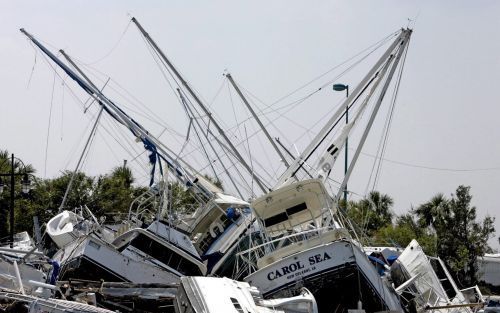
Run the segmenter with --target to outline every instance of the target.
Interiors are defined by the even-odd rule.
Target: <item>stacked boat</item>
[[[65,63],[29,33],[22,29],[27,38],[86,92],[109,116],[127,129],[149,154],[152,167],[150,188],[132,202],[128,216],[117,225],[107,225],[96,218],[88,208],[63,208],[47,223],[46,232],[55,251],[47,258],[39,244],[17,249],[0,248],[1,301],[11,306],[21,303],[26,312],[110,312],[105,309],[127,312],[343,312],[412,312],[429,310],[439,312],[471,312],[483,301],[479,292],[474,300],[459,290],[440,259],[425,256],[417,242],[413,241],[403,252],[388,247],[384,250],[390,257],[376,258],[377,248],[363,248],[352,225],[339,208],[339,201],[392,79],[405,56],[412,31],[403,28],[379,59],[298,157],[285,160],[281,152],[277,151],[286,164],[286,169],[273,186],[266,185],[231,142],[204,103],[134,17],[133,22],[177,82],[179,98],[188,113],[192,115],[191,105],[195,102],[219,133],[217,141],[246,172],[246,176],[260,188],[261,194],[246,201],[235,185],[238,196],[226,193],[207,179],[104,94],[62,50]],[[326,184],[337,158],[353,129],[367,110],[369,117],[349,167],[337,193],[329,194]],[[175,180],[193,197],[196,208],[191,214],[175,214],[170,180]],[[349,123],[339,130],[338,123],[347,113],[346,107],[354,113]],[[324,151],[314,167],[308,166],[315,151]],[[249,105],[231,76],[227,75],[244,102]]]

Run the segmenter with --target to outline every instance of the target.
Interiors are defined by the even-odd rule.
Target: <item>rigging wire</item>
[[[250,147],[249,145],[247,133],[246,125],[244,125],[245,135],[248,148],[248,152],[249,156],[250,164],[252,172],[252,174],[253,174],[253,165]],[[252,179],[251,182],[252,189],[251,190],[253,195],[254,193],[254,175],[252,175],[251,174]]]
[[[121,34],[119,38],[112,47],[105,55],[100,58],[96,60],[91,62],[88,62],[84,65],[90,65],[95,64],[100,62],[109,56],[118,46],[121,42],[123,38],[128,30],[131,23],[131,20],[129,20],[124,30]]]
[[[479,168],[454,168],[442,167],[430,166],[419,164],[407,162],[400,161],[386,158],[381,159],[385,162],[399,165],[414,168],[424,169],[428,170],[448,172],[474,172],[491,171],[495,171],[500,170],[500,166],[487,167]],[[379,159],[381,157],[371,154],[362,152],[363,155],[373,158]]]
[[[51,95],[49,113],[47,130],[46,141],[45,151],[44,170],[44,178],[46,178],[47,169],[48,153],[49,141],[51,124],[51,120],[53,104],[54,93],[55,85],[56,74],[54,71],[53,79]]]
[[[30,84],[37,62],[37,57],[38,51],[34,46],[30,40],[30,44],[33,49],[34,49],[35,53],[34,57],[34,61],[29,78],[27,84],[27,89],[29,89]]]
[[[323,73],[297,88],[291,92],[281,97],[268,106],[272,106],[277,103],[278,103],[297,92],[330,73],[341,66],[349,62],[373,47],[377,47],[374,49],[376,50],[392,38],[396,37],[402,30],[398,30],[385,37],[364,49],[358,53],[353,56],[334,66]]]
[[[69,153],[65,159],[64,164],[65,164],[63,168],[67,170],[69,166],[69,164],[74,158],[74,156],[77,150],[80,146],[85,138],[85,136],[84,136],[88,131],[92,124],[93,120],[95,116],[91,114],[86,126],[83,131],[78,136],[79,140],[74,142],[76,143],[69,149]]]
[[[115,84],[117,88],[114,88],[111,84],[108,88],[115,92],[127,102],[138,109],[147,111],[148,112],[138,111],[120,103],[122,107],[138,115],[143,117],[161,127],[165,129],[174,136],[183,137],[185,136],[172,128],[168,127],[166,122],[158,118],[158,114],[154,113],[149,107],[134,96],[126,89],[116,81],[117,80],[112,79],[113,84]],[[101,74],[102,75],[106,75],[106,80],[109,76],[101,71],[91,66],[88,66],[78,61],[79,64],[81,64],[92,72]],[[104,81],[104,80],[96,76],[100,81]],[[122,92],[118,91],[119,88]]]
[[[405,64],[406,59],[410,42],[409,41],[407,47],[406,45],[406,50],[403,57],[400,69],[396,83],[395,90],[393,94],[392,101],[390,108],[388,121],[386,126],[384,140],[382,146],[381,155],[380,153],[381,158],[378,164],[372,189],[373,190],[376,188],[380,177],[380,174],[383,163],[383,159],[385,155],[388,140],[390,133],[396,103],[399,92],[401,82]]]
[[[341,77],[368,57],[372,52],[381,47],[377,47],[377,48],[371,51],[366,55],[362,58],[350,66],[334,78],[329,81],[328,83],[324,84],[314,91],[302,98],[298,100],[296,100],[290,104],[279,107],[267,112],[262,111],[262,114],[268,114],[282,109],[283,108],[289,108],[283,113],[281,113],[276,117],[270,120],[265,126],[266,127],[273,122],[274,122],[280,118],[285,117],[285,114],[289,113],[293,109],[300,104],[315,94],[320,91],[326,86],[330,84],[334,81]],[[249,136],[250,139],[252,137],[261,131],[256,131]],[[253,117],[248,117],[246,120],[240,121],[240,124],[252,118]],[[242,143],[241,141],[234,145],[238,146]],[[248,90],[242,87],[245,91],[251,94]],[[233,128],[238,126],[238,125],[231,127]],[[295,124],[297,122],[291,121]],[[305,128],[304,126],[301,127]],[[287,107],[290,106],[292,107]]]
[[[169,73],[170,74],[172,78],[182,91],[183,87],[182,85],[182,88],[179,84],[178,80],[175,79],[172,74],[165,61],[161,58],[159,58],[161,62]],[[142,34],[142,38],[145,40],[148,46],[149,45],[152,49],[152,44],[148,41],[146,41],[146,39],[144,35],[145,34],[140,33]],[[223,120],[219,118],[219,119],[223,125],[225,125],[227,130],[229,127],[226,126]],[[232,132],[229,132],[229,135],[238,139]],[[159,52],[154,49],[153,49],[155,53],[158,57]],[[194,89],[194,87],[191,87],[198,95],[199,93],[195,90]],[[214,112],[213,115],[217,116],[216,112],[215,114]],[[243,140],[240,140],[240,142],[243,142]],[[199,148],[195,149],[198,150],[199,150]],[[167,79],[166,76],[165,79]]]
[[[84,102],[77,96],[75,92],[71,87],[66,84],[63,84],[64,87],[66,87],[65,89],[69,90],[71,95],[75,101],[76,102],[81,106],[82,110],[85,110],[85,102]],[[43,59],[52,69],[59,79],[63,82],[65,81],[66,77],[63,78],[57,71],[53,64],[48,60],[46,56],[42,54]],[[107,128],[103,125],[101,128],[105,130],[108,134],[110,136],[122,147],[125,152],[129,153],[129,150],[124,147],[120,141],[115,138]],[[109,148],[112,153],[118,161],[120,160],[115,154],[113,149],[108,145]],[[107,145],[107,143],[101,133],[100,129],[98,129],[98,132],[105,142]],[[30,44],[33,45],[32,41]]]
[[[61,83],[62,88],[60,89],[62,90],[61,93],[61,125],[60,132],[61,130],[60,137],[61,141],[63,141],[64,131],[64,93],[65,87],[64,89],[65,84],[65,80],[67,76],[66,75],[64,79]]]
[[[229,82],[226,77],[226,82],[228,94],[228,98],[229,98],[233,114],[235,122],[238,124],[238,120],[236,114],[235,107],[232,96],[231,89]],[[240,136],[240,138],[244,138],[241,132],[240,127],[235,128],[238,132]],[[249,151],[247,151],[245,152],[249,153]],[[243,124],[244,126],[246,125],[244,124]]]

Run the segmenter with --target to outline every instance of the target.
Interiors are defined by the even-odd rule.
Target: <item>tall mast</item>
[[[408,29],[403,31],[404,36],[401,40],[400,45],[398,49],[396,57],[394,60],[376,103],[371,113],[370,118],[355,152],[352,159],[346,174],[344,178],[337,194],[335,198],[335,202],[338,202],[346,186],[358,158],[360,154],[369,132],[373,124],[375,117],[376,116],[390,84],[393,76],[397,68],[402,55],[407,47],[412,31]]]
[[[247,100],[242,93],[240,89],[235,82],[232,77],[230,73],[227,73],[226,76],[248,109],[254,118],[257,122],[269,141],[281,159],[281,160],[288,169],[289,165],[289,164],[279,148],[276,144],[267,130],[253,109]]]
[[[314,152],[317,148],[329,134],[338,119],[345,111],[345,107],[354,101],[364,90],[366,86],[377,72],[382,65],[389,57],[394,50],[406,36],[407,30],[402,30],[398,37],[396,39],[379,59],[353,91],[339,107],[339,108],[323,127],[302,153],[290,166],[281,176],[276,185],[278,187],[288,182],[297,172]]]
[[[275,138],[276,141],[280,146],[289,156],[292,160],[295,158],[293,154],[289,151],[287,147],[284,146],[281,142],[279,138]],[[304,170],[309,177],[312,178],[314,177],[304,168]]]
[[[130,117],[110,100],[98,89],[94,85],[87,82],[60,60],[51,52],[47,49],[37,40],[30,34],[23,29],[19,30],[24,34],[44,53],[68,74],[68,76],[77,82],[80,86],[86,92],[102,106],[104,110],[120,123],[128,127],[131,132],[142,141],[147,149],[164,160],[167,165],[172,171],[176,177],[188,187],[192,187],[209,199],[214,195],[211,192],[202,186],[196,184],[196,178],[182,167],[177,160],[170,155],[172,152],[167,149],[163,144],[146,130],[136,121]]]
[[[243,199],[243,196],[237,185],[233,179],[225,165],[220,158],[216,151],[216,150],[213,145],[209,139],[207,135],[204,136],[207,140],[208,145],[209,145],[219,161],[229,179],[235,188],[240,197]],[[178,88],[177,87],[177,91],[180,97],[182,103],[189,117],[193,119],[198,127],[198,128],[202,129],[200,123],[196,117],[195,118],[192,110],[191,107],[189,107],[187,102],[180,89]],[[203,144],[200,139],[200,142],[201,146],[208,158],[208,154]],[[199,138],[198,131],[196,127],[196,126],[193,126],[196,134]],[[213,168],[213,166],[209,160],[210,164]],[[215,174],[215,169],[213,169],[213,170]]]
[[[92,129],[87,140],[81,155],[73,172],[67,187],[59,208],[58,211],[59,212],[64,208],[66,201],[72,186],[78,170],[80,167],[81,162],[91,140],[95,133],[103,111],[103,107],[100,108]],[[75,69],[94,87],[97,88],[83,72],[76,66],[71,58],[61,49],[60,52]],[[109,78],[102,88],[103,90],[109,81]]]
[[[224,139],[229,146],[233,151],[238,160],[252,176],[264,194],[268,191],[254,171],[248,164],[222,129],[212,115],[212,114],[202,102],[190,87],[186,80],[182,76],[154,41],[144,29],[135,17],[131,19],[136,25],[142,34],[145,38],[153,47],[159,54],[163,60],[168,66],[200,107],[217,129],[219,133]]]

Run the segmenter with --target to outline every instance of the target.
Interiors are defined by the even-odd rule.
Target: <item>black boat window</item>
[[[163,245],[151,238],[141,233],[136,238],[132,240],[131,245],[137,249],[156,259],[164,264],[177,271],[187,276],[192,276],[203,275],[198,265],[183,257],[174,251]]]
[[[303,211],[307,209],[307,207],[306,203],[303,203],[296,205],[287,209],[286,210],[286,211],[288,215],[292,215],[299,212]]]
[[[243,309],[242,308],[237,299],[230,297],[231,300],[233,305],[237,311],[239,313],[244,313]]]
[[[289,216],[298,213],[307,209],[307,207],[306,203],[301,203],[299,204],[291,207],[285,210],[285,212],[282,212],[267,218],[264,221],[266,227],[270,227],[288,220]]]

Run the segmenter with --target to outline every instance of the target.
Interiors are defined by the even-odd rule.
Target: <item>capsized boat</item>
[[[483,306],[484,301],[480,292],[477,286],[460,291],[441,258],[426,256],[422,248],[414,238],[401,254],[391,267],[391,276],[397,291],[401,295],[402,303],[408,311],[418,310],[416,311],[425,310],[432,312],[447,313],[462,313],[475,312],[477,308]],[[472,301],[470,296],[466,297],[464,293],[470,293],[471,290],[476,295]]]
[[[188,234],[164,221],[156,220],[146,228],[148,229],[134,228],[128,231],[116,238],[113,244],[122,255],[129,257],[137,261],[157,266],[168,272],[176,276],[193,275],[205,275],[207,270],[197,251],[191,242]]]
[[[47,222],[46,232],[54,242],[58,248],[61,248],[77,239],[90,233],[95,225],[91,220],[85,218],[81,215],[79,215],[72,211],[64,210],[53,217]]]
[[[205,277],[182,277],[174,303],[175,313],[214,313],[223,312],[256,313],[317,313],[318,311],[314,297],[307,289],[303,288],[297,296],[293,297],[268,300],[263,299],[258,289],[249,285],[248,283],[232,280],[227,278]]]
[[[219,276],[228,276],[233,273],[234,269],[230,264],[233,264],[236,257],[235,251],[240,239],[246,236],[247,232],[252,225],[255,219],[250,209],[250,204],[247,202],[232,196],[217,192],[212,200],[206,205],[199,208],[193,215],[192,220],[188,222],[187,230],[190,235],[195,247],[201,258],[207,262],[207,274]]]
[[[106,281],[119,282],[148,283],[152,282],[175,283],[178,279],[177,275],[169,272],[156,265],[149,263],[144,260],[136,260],[131,257],[121,253],[114,246],[107,242],[92,234],[90,234],[76,240],[60,249],[52,258],[61,264],[61,271],[57,280],[81,279],[94,280],[98,280],[102,279]]]
[[[72,280],[70,281],[59,281],[58,285],[65,296],[73,301],[101,306],[111,310],[124,312],[159,313],[174,312],[173,303],[177,292],[178,284],[168,284],[154,283],[140,284],[117,282],[89,281],[90,280]]]
[[[30,237],[27,232],[15,233],[13,246],[11,249],[10,245],[0,247],[0,289],[19,291],[19,292],[41,296],[49,296],[51,292],[45,289],[39,288],[39,283],[46,284],[44,283],[54,284],[59,270],[59,265],[48,258],[42,253],[35,248],[33,241]]]
[[[79,214],[69,211],[63,211],[50,220],[48,234],[61,249],[54,254],[53,258],[61,263],[61,273],[58,280],[80,279],[98,280],[102,279],[113,282],[122,282],[143,283],[154,282],[175,283],[180,275],[206,275],[206,267],[192,243],[187,233],[165,221],[155,220],[146,228],[142,228],[143,220],[147,214],[140,205],[136,211],[129,214],[129,219],[122,224],[114,233],[105,226],[100,224],[89,210],[86,218]]]

